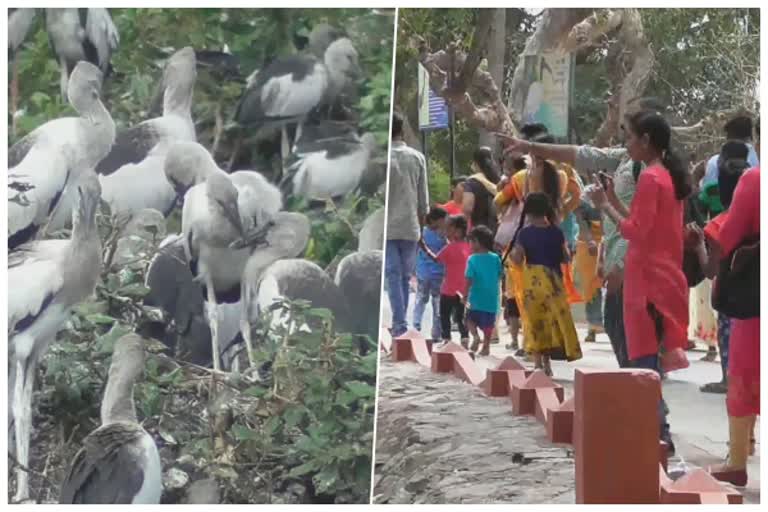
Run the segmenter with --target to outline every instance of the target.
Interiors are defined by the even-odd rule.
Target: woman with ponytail
[[[467,178],[464,184],[463,203],[463,212],[466,218],[471,221],[471,226],[485,225],[495,233],[497,224],[496,213],[493,200],[497,192],[496,187],[500,179],[493,157],[492,150],[488,147],[480,147],[473,154],[472,170],[473,174]]]
[[[562,264],[568,262],[570,258],[563,233],[557,226],[557,215],[547,195],[543,193],[531,193],[526,198],[518,227],[505,255],[522,268],[522,286],[516,288],[517,298],[526,314],[523,324],[524,350],[533,355],[536,369],[541,369],[551,376],[550,358],[572,361],[582,357],[578,339],[563,283]]]
[[[639,174],[636,191],[628,211],[613,191],[613,180],[604,173],[602,182],[595,177],[595,187],[590,194],[593,204],[600,209],[619,226],[622,237],[629,242],[625,259],[623,315],[630,366],[668,372],[687,367],[688,363],[684,350],[688,342],[688,284],[682,269],[684,242],[683,223],[684,201],[692,190],[689,173],[681,160],[670,148],[671,128],[665,119],[656,111],[640,111],[626,118],[625,133],[627,150],[633,161],[643,162],[647,167]],[[660,431],[662,440],[672,443],[663,400],[659,404]],[[660,343],[664,353],[659,357]]]

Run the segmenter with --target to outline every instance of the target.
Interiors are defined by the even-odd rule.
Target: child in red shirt
[[[440,292],[440,313],[441,333],[444,345],[451,341],[451,322],[452,316],[458,326],[463,347],[468,347],[468,332],[464,322],[464,310],[463,299],[466,295],[466,281],[465,274],[467,262],[471,253],[470,244],[466,241],[467,227],[467,219],[462,215],[453,215],[448,218],[447,225],[447,234],[449,242],[437,255],[433,253],[421,239],[419,243],[422,250],[430,257],[443,264],[445,268],[445,273]]]

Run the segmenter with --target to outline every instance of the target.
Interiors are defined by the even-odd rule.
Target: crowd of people
[[[651,369],[660,375],[689,366],[686,351],[694,346],[690,333],[710,345],[705,360],[713,360],[720,351],[723,380],[703,386],[701,391],[726,393],[730,437],[728,457],[724,465],[710,469],[717,478],[738,485],[747,484],[746,460],[754,450],[754,427],[759,408],[759,120],[756,124],[757,145],[752,144],[753,121],[742,115],[725,124],[725,142],[720,152],[699,165],[688,166],[672,146],[672,130],[655,99],[637,99],[631,103],[622,127],[624,143],[621,147],[603,148],[557,144],[545,125],[523,125],[518,136],[499,136],[501,152],[497,159],[488,146],[475,150],[469,176],[452,179],[449,201],[430,206],[425,156],[403,142],[403,118],[396,112],[393,119],[385,264],[386,287],[392,310],[391,334],[396,338],[410,329],[407,316],[411,277],[417,282],[411,326],[420,331],[426,304],[432,304],[432,342],[451,343],[454,323],[458,330],[460,343],[475,355],[486,356],[496,336],[497,316],[503,315],[512,341],[505,348],[534,361],[534,367],[552,375],[551,359],[576,361],[583,357],[570,305],[583,302],[589,327],[584,342],[594,342],[599,331],[607,333],[619,367]],[[660,437],[675,453],[663,397],[658,406]]]

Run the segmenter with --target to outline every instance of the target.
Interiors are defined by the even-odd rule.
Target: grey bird
[[[76,455],[61,488],[59,503],[66,504],[159,504],[162,492],[162,466],[157,447],[152,437],[138,422],[134,400],[134,384],[144,370],[145,356],[143,339],[135,334],[127,334],[116,342],[109,371],[108,380],[101,406],[101,426],[89,434],[83,441],[83,446]]]
[[[119,36],[118,31],[111,18],[107,9],[101,8],[50,8],[45,10],[46,26],[51,46],[59,62],[61,73],[61,93],[65,96],[69,76],[80,61],[87,61],[99,67],[105,75],[109,74],[111,67],[110,62],[112,54],[117,50],[119,43]]]
[[[115,139],[115,123],[99,98],[102,76],[101,71],[90,63],[80,62],[75,68],[70,78],[68,90],[69,101],[80,117],[66,117],[49,121],[36,129],[12,146],[9,151],[8,218],[8,245],[9,251],[35,238],[58,207],[62,195],[71,183],[75,183],[83,173],[90,172],[109,151]]]
[[[303,253],[309,240],[311,227],[309,220],[306,216],[300,213],[288,212],[280,212],[275,217],[272,225],[267,232],[265,246],[256,248],[247,261],[242,277],[242,313],[240,330],[246,345],[250,366],[254,366],[252,335],[252,329],[267,306],[271,304],[277,297],[285,294],[285,290],[281,291],[279,287],[269,285],[277,282],[273,279],[264,284],[262,280],[262,276],[272,264],[283,259],[295,258]]]
[[[69,317],[73,307],[91,295],[100,276],[101,263],[101,245],[96,223],[96,212],[99,205],[100,187],[95,175],[91,173],[84,177],[78,187],[78,203],[73,216],[73,228],[70,240],[46,240],[29,242],[8,254],[8,279],[9,419],[12,423],[15,440],[15,451],[19,462],[27,468],[29,462],[29,446],[31,434],[32,396],[37,364]],[[22,501],[28,499],[28,473],[20,468],[17,472],[15,501]]]
[[[349,305],[348,313],[351,320],[349,328],[354,334],[364,334],[369,336],[371,340],[378,340],[380,302],[382,283],[382,273],[383,253],[380,249],[362,252],[354,252],[344,257],[340,262],[337,268],[335,279],[336,284]]]

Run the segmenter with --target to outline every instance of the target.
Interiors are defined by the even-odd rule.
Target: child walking
[[[413,313],[413,325],[417,331],[421,331],[421,324],[426,304],[431,301],[432,309],[432,319],[431,336],[432,342],[441,339],[441,331],[439,309],[440,295],[444,274],[444,266],[440,263],[429,258],[424,251],[420,250],[418,254],[416,268],[417,286],[416,301]],[[447,213],[442,207],[433,207],[426,216],[426,225],[423,230],[422,237],[427,247],[435,253],[439,253],[447,243],[444,236]]]
[[[578,360],[582,356],[564,285],[561,265],[570,260],[563,232],[557,226],[556,214],[548,197],[541,193],[532,193],[527,196],[517,231],[508,250],[513,262],[523,266],[523,305],[528,321],[523,323],[525,351],[534,355],[535,369],[542,369],[548,375],[552,375],[550,359]]]
[[[466,218],[461,215],[449,216],[445,225],[449,242],[437,255],[426,245],[424,239],[420,240],[421,249],[426,255],[444,266],[445,272],[440,292],[440,322],[443,345],[451,341],[451,318],[457,323],[460,333],[462,346],[468,347],[468,333],[464,321],[464,308],[462,300],[466,293],[465,271],[471,250],[469,244],[466,240],[467,222]]]
[[[469,292],[467,302],[467,323],[473,337],[471,351],[476,352],[479,346],[480,340],[478,328],[483,331],[483,346],[479,355],[486,356],[490,354],[490,345],[500,301],[500,289],[503,272],[501,258],[493,251],[494,241],[493,232],[486,226],[481,225],[472,229],[469,237],[472,253],[468,261],[465,275]]]

